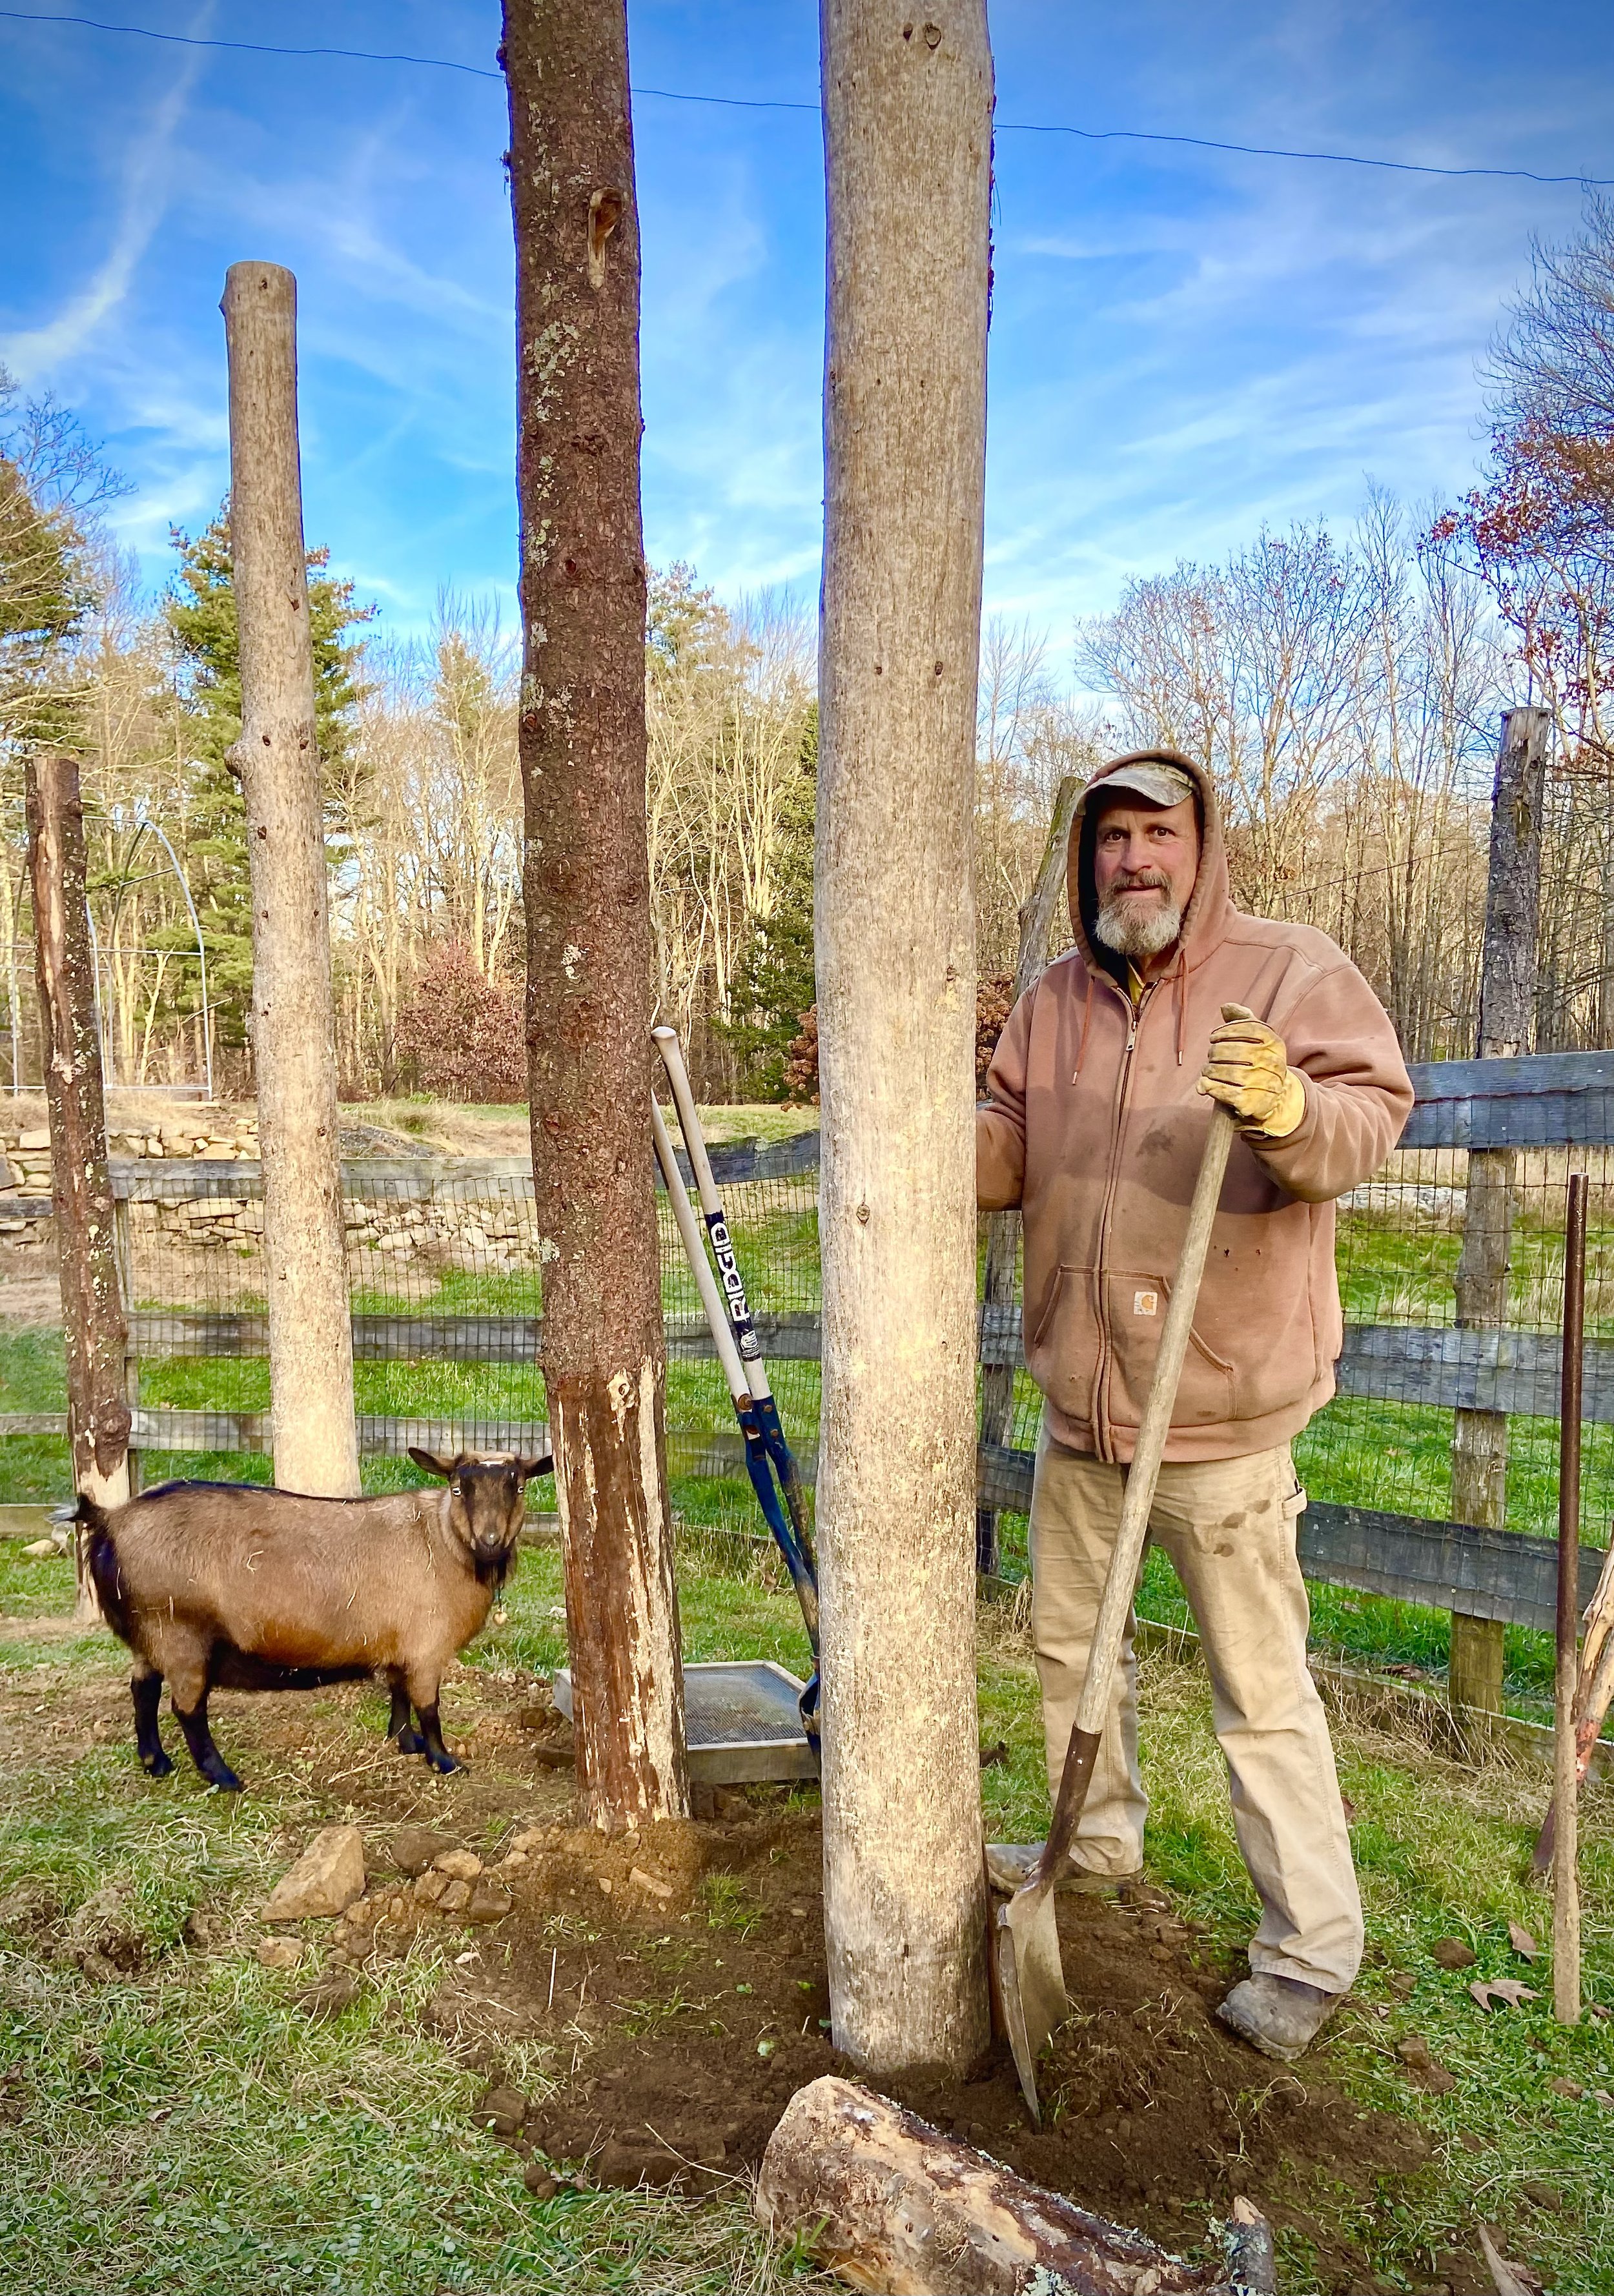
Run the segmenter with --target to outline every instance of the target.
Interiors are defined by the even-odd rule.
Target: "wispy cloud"
[[[23,382],[42,381],[86,348],[127,296],[139,266],[167,214],[173,192],[174,140],[207,57],[204,50],[186,53],[168,88],[156,104],[148,126],[131,146],[125,166],[120,207],[110,249],[94,275],[57,315],[40,327],[13,335],[4,345],[5,363]],[[216,0],[206,0],[187,29],[190,37],[201,37],[210,33]]]

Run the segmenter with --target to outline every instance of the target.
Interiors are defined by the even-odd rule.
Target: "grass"
[[[777,2256],[750,2218],[746,2189],[699,2207],[654,2195],[562,2192],[545,2205],[528,2199],[510,2154],[470,2126],[469,2112],[487,2075],[431,2038],[420,2017],[455,1945],[418,1946],[335,2025],[313,2022],[292,2005],[297,1983],[239,1954],[199,1953],[185,1939],[199,1908],[222,1924],[263,1898],[293,1839],[349,1811],[279,1775],[238,1800],[205,1793],[184,1767],[159,1798],[143,1786],[122,1738],[102,1749],[67,1748],[48,1769],[13,1770],[0,1791],[0,2118],[11,2120],[0,2154],[0,2282],[66,2296],[147,2291],[236,2296],[240,2289],[421,2296],[447,2292],[651,2290],[671,2296],[730,2296],[823,2282]],[[686,1642],[692,1654],[763,1652],[798,1663],[806,1647],[794,1611],[757,1586],[700,1578],[685,1585]],[[129,1980],[100,1985],[36,1953],[26,1927],[7,1924],[4,1900],[22,1884],[48,1887],[84,1935],[110,1915],[143,1946],[146,1967]],[[476,1648],[478,1664],[553,1668],[564,1655],[558,1557],[528,1552],[510,1593],[507,1623]],[[102,1636],[75,1645],[23,1640],[0,1644],[0,1688],[27,1682],[37,1701],[123,1671]],[[72,1572],[65,1562],[25,1562],[0,1548],[0,1606],[70,1606]],[[543,2095],[552,2076],[539,2062],[522,2069],[530,2094]]]
[[[184,1767],[158,1794],[141,1781],[122,1736],[102,1747],[67,1738],[11,1768],[0,1786],[0,2225],[9,2284],[86,2296],[111,2290],[235,2296],[238,2290],[434,2296],[440,2291],[635,2290],[692,2296],[804,2285],[799,2267],[771,2251],[749,2218],[745,2191],[699,2206],[644,2194],[562,2194],[540,2206],[523,2193],[508,2156],[467,2122],[483,2074],[421,2021],[452,1947],[418,1945],[336,2024],[313,2023],[293,2005],[299,1980],[261,1969],[238,1944],[193,1946],[196,1914],[229,1936],[308,1830],[349,1811],[283,1766],[238,1801],[204,1793]],[[1430,2167],[1362,2198],[1340,2187],[1306,2197],[1318,2224],[1364,2244],[1388,2287],[1417,2285],[1452,2247],[1472,2253],[1475,2218],[1503,2226],[1504,2246],[1580,2296],[1614,2296],[1614,2117],[1589,2092],[1614,2088],[1614,2024],[1559,2028],[1547,2012],[1551,1980],[1511,1952],[1508,1921],[1544,1931],[1545,1906],[1519,1879],[1543,1797],[1542,1781],[1498,1766],[1471,1773],[1346,1716],[1335,1728],[1371,1940],[1362,1981],[1318,2068],[1367,2111],[1389,2110],[1420,2121],[1434,2144]],[[1143,1767],[1151,1799],[1149,1868],[1225,1951],[1247,1939],[1258,1913],[1234,1839],[1201,1673],[1157,1654],[1143,1660]],[[1007,1759],[981,1775],[986,1824],[994,1839],[1036,1838],[1047,1813],[1036,1681],[1023,1640],[997,1610],[983,1614],[979,1676],[982,1742],[1004,1741]],[[684,1646],[692,1657],[770,1655],[801,1672],[807,1650],[793,1602],[756,1578],[725,1575],[697,1538],[680,1552]],[[480,1667],[550,1669],[564,1657],[558,1556],[527,1552],[497,1626],[471,1655]],[[23,1884],[51,1889],[81,1936],[109,1918],[143,1944],[144,1967],[119,1981],[93,1985],[2,1909]],[[86,1685],[117,1686],[122,1670],[103,1640],[33,1641],[0,1646],[0,1689],[25,1689],[42,1723]],[[1614,1788],[1587,1792],[1583,1856],[1588,1993],[1614,2005]],[[1470,1942],[1481,1975],[1525,1974],[1544,1998],[1485,2015],[1428,1952],[1447,1935]],[[0,1605],[70,1603],[70,1567],[0,1553]],[[1459,2084],[1441,2097],[1417,2087],[1395,2049],[1419,2034]],[[712,1876],[705,1891],[709,1922],[743,1931],[753,1913],[742,1883]],[[1285,2235],[1285,2290],[1305,2296],[1322,2286],[1307,2241]],[[538,2051],[519,2070],[532,2094],[565,2069]],[[366,1733],[381,1727],[379,1697],[360,1718]],[[1577,2101],[1551,2089],[1557,2078],[1588,2092]]]

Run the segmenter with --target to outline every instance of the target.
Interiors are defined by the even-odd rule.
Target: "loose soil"
[[[720,1792],[700,1820],[610,1839],[572,1824],[569,1734],[536,1677],[459,1668],[445,1687],[445,1733],[468,1767],[444,1782],[356,1726],[358,1689],[257,1698],[219,1693],[211,1709],[219,1745],[251,1783],[289,1771],[364,1825],[371,1881],[362,1906],[340,1923],[304,1923],[307,2012],[337,2015],[373,1972],[426,1933],[455,1949],[424,2016],[441,2037],[485,2072],[490,2094],[483,2113],[539,2194],[552,2176],[610,2185],[672,2185],[697,2194],[753,2171],[792,2092],[826,2071],[852,2072],[829,2041],[817,1809],[775,1789]],[[1058,1906],[1072,2015],[1042,2070],[1045,2128],[1032,2128],[1002,2045],[964,2081],[923,2071],[884,2085],[927,2120],[1085,2205],[1176,2248],[1193,2245],[1239,2193],[1315,2243],[1321,2272],[1343,2292],[1373,2287],[1372,2262],[1320,2225],[1307,2201],[1326,2183],[1335,2223],[1344,2199],[1418,2171],[1429,2145],[1412,2122],[1357,2109],[1310,2060],[1290,2070],[1264,2061],[1225,2032],[1210,2012],[1241,1966],[1219,1958],[1157,1889],[1138,1888],[1120,1901],[1068,1896]],[[111,1673],[0,1695],[0,1725],[10,1755],[129,1735],[127,1689]],[[426,1857],[451,1846],[474,1849],[509,1892],[509,1912],[444,1914],[419,1903],[414,1875]],[[135,1950],[113,1918],[96,1926],[83,1909],[59,1930],[59,1946],[92,1975],[129,1967]],[[242,1953],[266,1934],[249,1911],[210,1921],[204,1908],[187,1932],[192,1951]],[[553,2083],[522,2096],[506,2060],[542,2046]],[[1481,2291],[1472,2265],[1453,2254],[1428,2287]]]

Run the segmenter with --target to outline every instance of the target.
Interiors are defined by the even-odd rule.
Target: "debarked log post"
[[[1028,2183],[985,2154],[945,2136],[889,2100],[832,2075],[799,2090],[777,2126],[764,2155],[756,2211],[777,2238],[804,2235],[818,2262],[866,2296],[1253,2296],[1273,2286],[1271,2232],[1248,2202],[1235,2202],[1231,2267],[1187,2263],[1147,2239]]]

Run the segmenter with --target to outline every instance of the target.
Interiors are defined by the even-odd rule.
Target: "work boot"
[[[1297,2059],[1306,2051],[1345,1997],[1282,1975],[1256,1974],[1236,1985],[1216,2010],[1220,2020],[1262,2054],[1283,2062]]]
[[[992,1889],[1004,1895],[1013,1895],[1029,1878],[1042,1855],[1045,1844],[1041,1841],[1026,1844],[987,1844],[986,1850],[987,1873]],[[1056,1891],[1116,1895],[1123,1886],[1138,1882],[1142,1878],[1142,1868],[1114,1874],[1099,1873],[1071,1859],[1055,1884]]]

